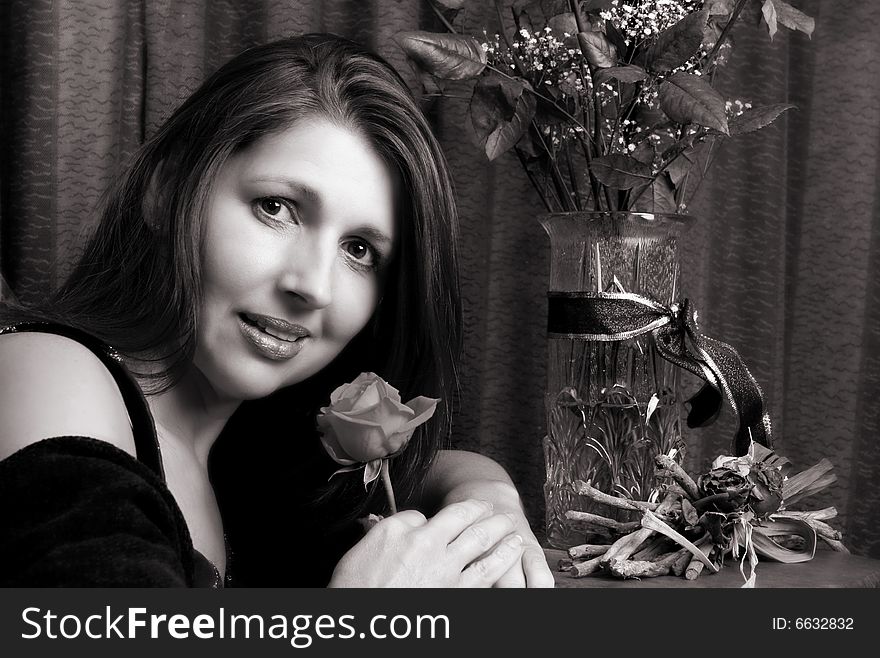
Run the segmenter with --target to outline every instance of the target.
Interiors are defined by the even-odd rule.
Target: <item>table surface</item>
[[[880,587],[880,560],[820,549],[811,561],[794,564],[784,564],[762,559],[756,567],[756,588],[859,588]],[[664,576],[642,579],[622,580],[600,573],[578,578],[572,577],[567,571],[561,572],[556,569],[560,559],[568,558],[566,551],[544,548],[548,563],[554,571],[557,588],[625,588],[629,587],[692,588],[740,588],[744,582],[738,562],[728,557],[723,568],[716,574],[705,572],[695,580],[688,580],[682,577]]]

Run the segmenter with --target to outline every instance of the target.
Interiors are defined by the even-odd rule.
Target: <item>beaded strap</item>
[[[82,330],[55,323],[39,321],[29,321],[0,327],[0,335],[10,333],[36,332],[60,335],[78,342],[92,351],[101,361],[112,375],[120,391],[131,422],[137,458],[157,474],[165,483],[165,476],[153,417],[142,391],[132,375],[124,365],[122,357],[115,349]]]

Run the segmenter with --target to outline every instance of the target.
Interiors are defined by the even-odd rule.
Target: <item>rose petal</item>
[[[400,453],[404,449],[414,433],[414,428],[400,430],[388,438],[388,443],[394,447],[394,450],[385,457],[390,457],[395,456]]]
[[[387,440],[387,436],[381,426],[370,422],[331,414],[328,418],[331,422],[337,443],[348,457],[359,462],[365,462],[385,456],[390,452]]]
[[[409,401],[407,405],[415,415],[412,419],[398,429],[398,431],[409,431],[413,430],[431,418],[435,412],[439,399],[428,398],[423,396],[420,396]]]
[[[373,381],[366,386],[353,401],[350,412],[359,414],[372,408],[379,404],[383,398],[381,390],[377,382]]]
[[[380,377],[376,376],[379,385],[383,395],[383,397],[387,397],[397,403],[401,402],[399,391],[397,389]]]
[[[364,474],[364,484],[365,488],[373,481],[379,477],[383,460],[381,458],[370,461],[366,464]]]
[[[355,460],[349,458],[338,443],[332,429],[321,436],[321,442],[331,458],[338,463],[344,465],[349,465],[357,463]]]

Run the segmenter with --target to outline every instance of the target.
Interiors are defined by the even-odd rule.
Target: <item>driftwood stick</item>
[[[665,455],[657,455],[655,458],[655,463],[658,468],[668,472],[671,477],[685,490],[691,500],[695,500],[699,498],[699,492],[696,484],[692,478],[686,473],[682,467],[671,458]]]
[[[682,549],[678,552],[678,556],[670,567],[670,574],[677,576],[682,576],[690,562],[695,557],[686,549]]]
[[[583,544],[568,548],[568,555],[573,559],[587,559],[604,555],[609,548],[610,545],[604,544]]]
[[[655,533],[652,529],[641,528],[620,538],[610,546],[608,550],[601,558],[600,563],[603,567],[607,565],[613,560],[626,560],[647,540]]]
[[[651,529],[672,539],[681,546],[685,547],[699,559],[706,566],[714,572],[719,570],[701,550],[683,536],[650,512],[646,511],[643,516],[641,522],[643,527]]]
[[[557,570],[561,572],[565,572],[570,570],[575,563],[572,559],[566,558],[560,558],[557,563]]]
[[[662,576],[668,574],[672,565],[678,558],[680,551],[675,551],[664,556],[660,560],[652,561],[639,561],[620,559],[616,558],[611,560],[608,566],[609,572],[613,575],[620,578],[638,578]],[[680,549],[686,551],[686,549]]]
[[[690,561],[686,567],[684,576],[688,580],[694,580],[700,576],[704,568],[704,564],[696,558],[698,557],[692,555]]]
[[[589,575],[595,572],[599,567],[600,556],[586,561],[576,563],[570,568],[569,572],[571,576],[577,578]]]
[[[698,559],[686,549],[682,549],[679,553],[679,557],[670,568],[670,571],[673,575],[680,576],[684,575],[687,568],[692,560]],[[711,536],[707,533],[694,543],[698,548],[702,548],[711,542]],[[703,562],[698,562],[701,566]]]
[[[633,511],[656,510],[659,504],[632,500],[610,495],[592,487],[591,483],[580,480],[576,480],[573,485],[574,491],[578,494],[585,496],[597,502],[620,509]]]
[[[631,556],[631,559],[649,561],[658,556],[669,552],[676,544],[664,536],[655,533],[651,538],[644,546]]]
[[[640,528],[640,522],[621,522],[594,514],[586,512],[582,512],[574,510],[568,510],[565,514],[568,519],[608,528],[622,534],[627,534]]]

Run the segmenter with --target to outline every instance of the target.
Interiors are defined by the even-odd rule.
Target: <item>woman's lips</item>
[[[272,360],[287,360],[297,355],[304,345],[304,340],[310,333],[302,326],[287,322],[278,318],[256,314],[244,313],[239,316],[240,327],[243,335],[263,356]]]

